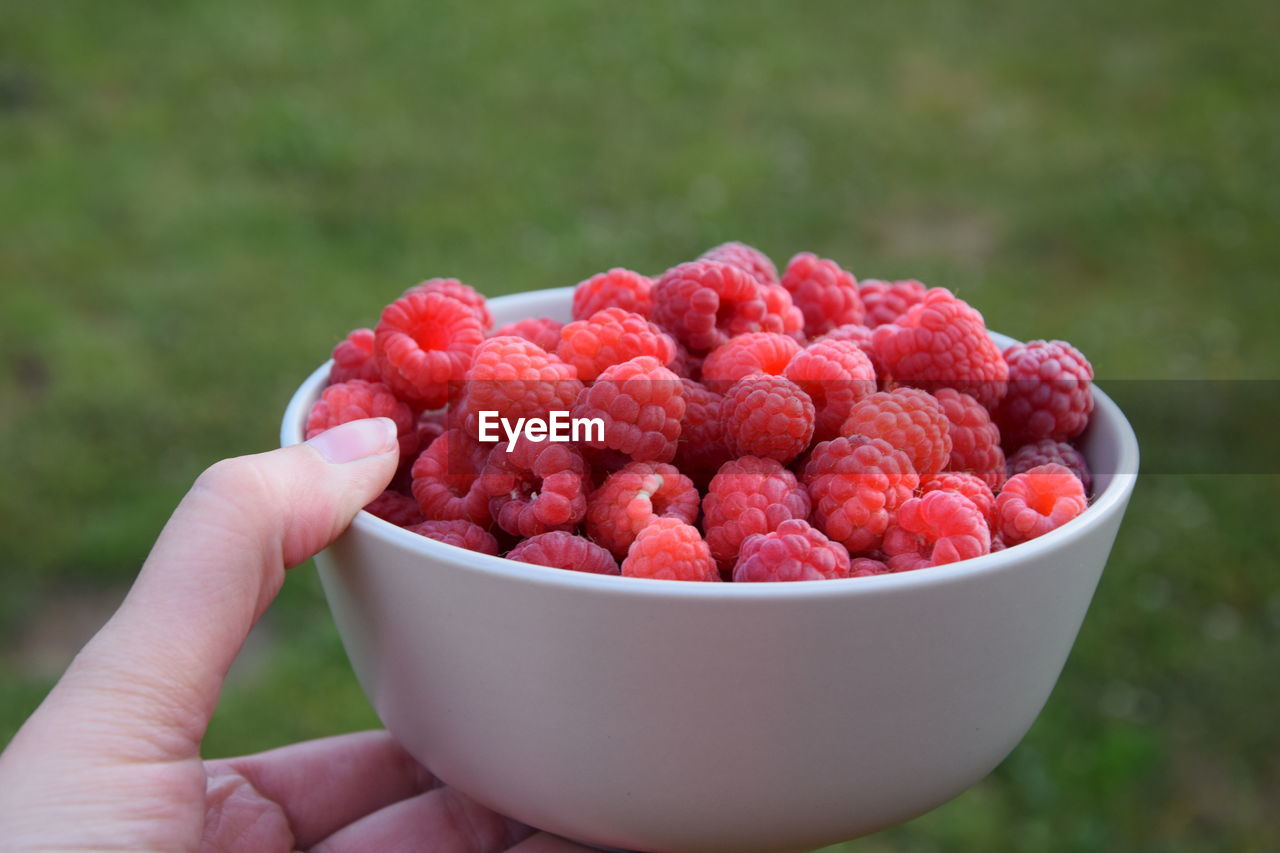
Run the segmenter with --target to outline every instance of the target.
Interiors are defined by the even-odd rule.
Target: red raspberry
[[[735,383],[726,394],[722,406],[722,417],[728,447],[732,456],[753,455],[776,459],[785,463],[800,455],[808,446],[813,436],[815,425],[815,408],[809,396],[797,385],[786,377],[752,374]]]
[[[849,554],[843,546],[830,540],[802,519],[793,519],[782,522],[774,531],[764,534],[752,534],[743,543],[733,574],[734,582],[791,581],[816,580],[846,578],[852,576]]]
[[[919,483],[919,478],[906,454],[881,439],[870,439],[861,435],[819,443],[812,452],[802,475],[813,502],[812,522],[828,536],[845,545],[853,555],[865,555],[877,550],[897,508],[912,496]]]
[[[374,358],[374,334],[371,329],[361,328],[354,330],[334,347],[332,354],[333,362],[329,373],[328,385],[356,379],[375,382],[381,381],[381,376]]]
[[[676,355],[668,367],[679,376],[701,382],[701,372],[705,357],[691,355],[685,347],[677,341],[676,346]]]
[[[928,389],[950,387],[973,396],[991,410],[1004,394],[1009,367],[988,334],[981,314],[944,288],[933,288],[928,291],[922,301],[913,306],[893,323],[877,327],[873,334],[873,345],[893,378],[901,383]]]
[[[574,321],[563,328],[556,352],[563,361],[576,367],[580,379],[587,382],[593,381],[605,368],[641,356],[652,356],[665,366],[676,357],[675,341],[641,315],[618,308],[607,308],[593,314],[589,320]]]
[[[1012,448],[1044,439],[1066,441],[1082,433],[1088,422],[1094,406],[1091,381],[1093,377],[1092,367],[1082,354],[1067,342],[1038,340],[1022,344],[1015,344],[1005,349],[1003,356],[1008,365],[1009,390],[994,414],[1004,440]]]
[[[789,362],[800,352],[801,348],[794,338],[782,334],[757,332],[740,335],[731,339],[710,353],[702,364],[702,383],[710,389],[722,395],[734,382],[752,373],[762,373],[772,375],[782,375]]]
[[[987,409],[971,396],[949,388],[940,388],[934,394],[950,424],[949,431],[952,447],[947,470],[969,472],[980,476],[992,490],[998,490],[1006,477],[1005,456],[1000,444],[1001,436],[999,428],[993,423]]]
[[[546,441],[538,442],[523,440],[509,450],[506,442],[499,443],[491,452],[479,480],[481,490],[490,497],[490,512],[500,527],[512,535],[527,537],[553,530],[572,530],[585,517],[587,480],[585,460],[575,445]]]
[[[864,435],[870,438],[880,438],[906,453],[916,471],[924,477],[946,469],[952,449],[952,441],[949,434],[950,424],[939,402],[930,393],[914,388],[897,388],[890,392],[876,392],[855,404],[841,429],[843,435]]]
[[[476,552],[497,556],[499,548],[496,538],[490,533],[479,526],[468,521],[460,520],[430,520],[407,528],[413,532],[444,543]]]
[[[490,410],[515,425],[520,418],[547,418],[551,411],[569,411],[583,386],[575,368],[523,338],[508,336],[489,338],[477,348],[470,368],[466,374],[466,382],[460,406],[468,434],[483,440],[479,413]],[[506,437],[491,418],[488,436]]]
[[[507,559],[538,565],[590,573],[616,575],[620,574],[619,564],[606,549],[584,538],[565,531],[552,531],[527,538],[518,544],[506,555]]]
[[[444,412],[436,412],[424,411],[418,415],[415,425],[418,448],[426,448],[437,438],[450,428],[448,421],[448,415]]]
[[[675,460],[678,467],[697,483],[705,484],[730,457],[726,442],[721,414],[723,397],[692,380],[682,378],[681,382],[685,408]]]
[[[819,338],[815,342],[844,340],[855,343],[862,352],[867,356],[875,371],[881,390],[887,390],[886,386],[891,378],[871,343],[873,330],[867,326],[854,324],[846,324],[832,330]]]
[[[604,308],[615,307],[644,316],[649,316],[651,306],[650,295],[652,280],[647,276],[622,268],[614,268],[580,282],[574,289],[572,303],[572,315],[574,320],[585,320]]]
[[[891,572],[888,565],[883,561],[867,557],[859,557],[851,560],[851,577],[860,577],[884,574]]]
[[[653,286],[650,318],[695,355],[708,353],[735,335],[757,331],[795,334],[802,330],[803,318],[791,303],[789,294],[779,286],[765,287],[739,267],[713,261],[701,260],[680,265],[664,273]]]
[[[996,523],[1004,543],[1011,546],[1030,540],[1059,527],[1082,513],[1088,505],[1082,484],[1078,477],[1064,466],[1053,463],[1032,468],[1009,478],[996,500]]]
[[[988,525],[994,524],[995,497],[993,491],[983,479],[973,474],[958,472],[944,472],[921,479],[920,490],[922,495],[933,491],[946,490],[958,492],[970,500],[979,509]]]
[[[671,462],[675,454],[685,408],[679,378],[654,358],[643,356],[604,369],[593,384],[583,389],[572,409],[573,418],[601,418],[604,423],[604,441],[597,440],[594,435],[586,444],[593,448],[618,450],[637,461]]]
[[[864,352],[853,341],[827,340],[811,344],[793,358],[786,367],[783,375],[798,385],[813,401],[816,412],[815,437],[819,440],[828,440],[838,436],[855,403],[877,391],[874,367]]]
[[[1091,476],[1088,464],[1084,456],[1074,447],[1067,443],[1046,439],[1025,445],[1013,453],[1008,459],[1007,470],[1010,476],[1025,472],[1035,467],[1052,463],[1063,465],[1079,478],[1087,495],[1091,487]]]
[[[695,527],[676,518],[657,518],[638,534],[621,566],[622,576],[685,581],[720,581],[720,576],[708,547]]]
[[[410,459],[417,448],[417,437],[413,413],[409,406],[396,398],[388,387],[379,382],[369,382],[357,379],[343,382],[326,387],[310,411],[305,430],[307,440],[331,428],[347,422],[368,418],[385,417],[396,423],[401,459]]]
[[[699,494],[692,481],[672,465],[652,462],[632,462],[610,475],[587,499],[586,534],[620,558],[625,556],[636,535],[657,517],[674,517],[691,524],[695,522],[699,507]]]
[[[477,442],[460,429],[452,429],[445,432],[431,443],[418,457],[412,467],[412,492],[424,516],[432,520],[467,520],[487,527],[492,520],[489,509],[489,497],[480,486],[479,479],[490,454],[490,447]]]
[[[791,294],[793,302],[801,311],[804,317],[804,333],[811,337],[823,334],[841,325],[862,322],[864,310],[855,278],[833,261],[820,258],[813,253],[803,252],[793,256],[786,269],[781,284]]]
[[[762,285],[777,285],[779,281],[775,265],[763,252],[749,245],[735,241],[718,245],[701,254],[699,260],[708,260],[731,264],[749,273]]]
[[[745,456],[724,464],[711,481],[703,502],[704,519],[703,524],[712,554],[722,570],[728,571],[737,559],[742,542],[750,535],[769,533],[787,520],[807,518],[811,508],[809,496],[792,472],[783,467],[777,460],[752,456]]]
[[[415,499],[391,490],[386,490],[376,498],[364,507],[365,511],[400,527],[406,527],[420,523],[425,520]]]
[[[463,283],[455,278],[431,278],[411,287],[404,293],[439,293],[453,298],[472,309],[484,330],[491,328],[493,321],[484,296],[472,287]]]
[[[906,280],[890,282],[868,279],[862,281],[859,286],[859,294],[865,309],[865,324],[871,328],[894,322],[912,306],[923,300],[928,289],[918,281]]]
[[[375,331],[375,356],[383,380],[398,397],[421,408],[432,409],[442,407],[448,400],[450,382],[460,382],[470,365],[473,353],[484,338],[481,323],[472,309],[463,303],[444,294],[413,292],[402,297],[385,308]]]
[[[923,497],[910,499],[900,506],[893,523],[885,533],[883,545],[890,569],[895,572],[914,570],[974,558],[990,552],[990,533],[986,522],[977,506],[958,492],[940,490],[926,493]]]
[[[510,336],[520,337],[533,343],[547,352],[554,352],[559,344],[563,323],[544,317],[542,318],[529,318],[506,325],[494,331],[491,337]]]

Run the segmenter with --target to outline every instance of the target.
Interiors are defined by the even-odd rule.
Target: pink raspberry
[[[492,327],[493,321],[484,296],[472,287],[463,283],[455,278],[434,278],[423,281],[405,291],[405,295],[412,293],[438,293],[453,298],[467,306],[474,312],[483,329],[487,330]]]
[[[958,472],[943,472],[921,479],[920,490],[922,495],[933,491],[948,490],[962,494],[978,507],[989,527],[994,524],[995,498],[993,491],[983,479],[973,474]]]
[[[479,526],[468,521],[460,520],[429,520],[407,528],[412,532],[444,543],[476,552],[497,556],[499,548],[496,538],[490,533]]]
[[[837,438],[855,403],[876,392],[875,372],[871,362],[863,351],[852,341],[827,340],[810,344],[786,365],[783,375],[798,385],[812,400],[816,410],[815,437],[819,441]]]
[[[418,457],[411,469],[412,483],[411,490],[425,518],[432,520],[467,520],[487,527],[492,520],[489,508],[489,497],[480,486],[479,479],[491,452],[489,446],[480,444],[459,428],[447,431],[433,441]]]
[[[740,268],[751,274],[762,286],[775,285],[779,283],[778,276],[775,265],[763,252],[749,245],[737,241],[721,244],[703,253],[699,259],[727,263]]]
[[[554,352],[559,345],[561,332],[563,324],[549,318],[527,318],[504,326],[494,331],[490,337],[514,336],[524,338],[547,352]]]
[[[802,331],[803,317],[791,304],[789,294],[779,286],[766,287],[739,267],[706,259],[678,265],[665,273],[653,284],[650,318],[696,356],[708,353],[735,335],[758,331],[797,334]]]
[[[870,438],[880,438],[906,453],[916,471],[924,477],[943,470],[947,467],[952,449],[949,422],[939,402],[930,393],[914,388],[897,388],[890,392],[878,392],[866,397],[854,405],[841,430],[842,435],[864,435]]]
[[[587,320],[574,321],[563,327],[556,351],[561,360],[576,367],[580,379],[587,382],[593,381],[605,368],[642,356],[652,356],[665,366],[676,357],[675,341],[641,315],[618,308],[607,308],[595,313]]]
[[[735,383],[724,396],[721,415],[728,447],[732,456],[753,455],[776,459],[785,463],[800,455],[808,446],[813,436],[815,425],[815,408],[809,396],[797,385],[785,377],[762,374],[751,374]]]
[[[883,545],[890,569],[895,572],[914,570],[978,557],[990,552],[990,533],[986,522],[977,506],[962,494],[947,490],[937,490],[906,501],[899,507],[894,522],[885,533]]]
[[[483,340],[481,321],[471,307],[439,292],[410,292],[385,308],[375,331],[374,352],[382,379],[398,397],[420,408],[433,409],[442,407],[448,400],[451,384],[463,380],[475,350]]]
[[[855,278],[833,261],[820,258],[813,253],[803,252],[793,256],[786,269],[781,284],[791,294],[793,302],[801,311],[804,317],[804,333],[810,337],[821,335],[841,325],[862,322],[864,310]]]
[[[944,288],[933,288],[916,304],[894,322],[876,328],[872,339],[873,345],[893,378],[901,383],[931,390],[941,387],[951,387],[974,397],[989,409],[993,409],[1005,393],[1008,367],[998,348],[988,335],[981,314]]]
[[[696,527],[673,517],[657,518],[638,534],[621,566],[622,576],[684,581],[719,582],[720,576],[707,544],[701,537]]]
[[[552,531],[527,538],[518,544],[506,555],[507,559],[538,565],[590,573],[616,575],[620,574],[619,564],[606,549],[584,538],[565,531]]]
[[[644,316],[649,316],[651,306],[650,295],[652,280],[647,276],[623,268],[614,268],[582,281],[575,287],[572,302],[572,315],[574,320],[585,320],[601,309],[615,307]]]
[[[426,448],[437,438],[450,428],[447,412],[437,412],[423,411],[418,416],[415,423],[415,428],[418,448]],[[402,463],[406,461],[402,459]]]
[[[998,490],[1006,478],[1005,456],[1001,446],[1001,432],[992,421],[987,409],[973,397],[950,388],[940,388],[934,394],[948,420],[952,449],[946,470],[970,472],[981,477],[992,490]]]
[[[388,387],[379,382],[371,382],[355,379],[327,386],[310,411],[305,429],[305,436],[308,440],[331,428],[347,422],[368,418],[383,417],[391,419],[396,425],[402,459],[410,459],[417,448],[417,437],[413,413],[409,406],[397,399]]]
[[[849,554],[843,546],[830,540],[802,519],[792,519],[783,522],[773,531],[763,534],[753,534],[744,541],[733,572],[734,582],[800,581],[846,578],[852,576]]]
[[[826,341],[848,341],[854,343],[867,356],[873,367],[881,390],[886,390],[891,377],[880,359],[871,343],[873,331],[869,326],[854,324],[848,324],[839,326],[817,339],[814,343]]]
[[[585,526],[587,535],[618,557],[625,557],[638,532],[660,517],[674,517],[691,524],[696,520],[699,507],[699,494],[692,481],[670,464],[650,462],[631,462],[611,475],[588,498]]]
[[[721,413],[723,397],[692,380],[681,378],[682,392],[685,403],[685,412],[681,420],[681,429],[675,459],[676,465],[696,483],[705,484],[730,457],[725,437]]]
[[[679,378],[653,357],[643,356],[606,368],[593,384],[583,389],[572,409],[573,418],[600,418],[604,423],[604,437],[602,441],[593,436],[586,444],[593,448],[617,450],[637,461],[671,462],[675,454],[685,407]]]
[[[1044,439],[1065,441],[1081,434],[1087,425],[1094,406],[1092,391],[1093,369],[1080,352],[1067,342],[1038,340],[1022,344],[1015,344],[1005,349],[1003,356],[1008,365],[1008,391],[994,414],[1005,442],[1011,448]]]
[[[375,382],[381,381],[381,376],[374,358],[374,333],[371,329],[361,328],[354,330],[334,347],[332,354],[333,361],[328,380],[329,385],[356,379]]]
[[[672,371],[682,378],[686,378],[701,382],[701,372],[705,357],[691,355],[685,347],[677,341],[676,346],[676,356],[668,366]]]
[[[479,480],[480,489],[490,497],[490,512],[500,528],[513,535],[527,537],[553,530],[573,530],[586,514],[586,463],[575,445],[564,443],[522,440],[509,449],[506,442],[498,443],[491,452]]]
[[[717,393],[723,394],[735,382],[751,373],[762,373],[772,375],[782,375],[789,362],[802,350],[798,342],[792,337],[775,333],[756,332],[740,335],[731,339],[717,348],[708,355],[702,365],[702,383]]]
[[[490,410],[514,425],[520,418],[547,418],[551,411],[569,411],[583,386],[575,368],[523,338],[507,336],[487,339],[476,350],[466,380],[461,406],[466,430],[474,437],[483,439],[479,413]],[[503,437],[494,420],[489,418],[489,436]]]
[[[1059,527],[1082,513],[1088,505],[1081,480],[1065,466],[1051,463],[1011,476],[996,499],[996,525],[1005,544],[1011,546],[1030,540]]]
[[[859,557],[851,560],[851,577],[861,577],[885,574],[890,572],[888,565],[882,560],[866,557]]]
[[[919,484],[919,478],[907,455],[881,439],[872,439],[859,435],[820,443],[813,450],[805,467],[803,478],[813,502],[812,522],[830,538],[841,543],[855,556],[867,555],[880,548],[883,536],[899,506],[910,498]]]
[[[859,294],[865,308],[865,324],[871,328],[894,322],[912,306],[922,301],[927,291],[926,287],[918,281],[908,280],[889,282],[879,280],[867,279],[859,284]]]
[[[788,519],[807,519],[811,508],[809,495],[793,473],[785,468],[777,460],[752,456],[744,456],[723,465],[710,483],[703,501],[704,529],[713,556],[722,570],[728,571],[737,559],[742,542],[750,535],[769,533]]]
[[[1084,456],[1071,444],[1046,439],[1022,446],[1008,458],[1007,469],[1009,476],[1025,472],[1035,467],[1052,463],[1063,465],[1079,478],[1087,495],[1091,487],[1091,476],[1088,464]]]
[[[391,490],[386,490],[364,507],[364,510],[397,526],[406,527],[420,523],[425,520],[417,503],[413,498]]]

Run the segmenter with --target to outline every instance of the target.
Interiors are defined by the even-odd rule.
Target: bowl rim
[[[1094,385],[1095,417],[1102,412],[1113,424],[1118,437],[1117,460],[1107,485],[1078,517],[1036,539],[993,553],[924,570],[849,578],[750,584],[690,582],[596,574],[530,564],[468,550],[416,534],[360,509],[343,537],[353,532],[420,555],[428,560],[441,561],[468,570],[544,586],[655,596],[753,600],[884,594],[925,586],[944,585],[995,573],[1068,547],[1091,529],[1122,513],[1134,488],[1138,474],[1139,452],[1136,435],[1126,416],[1109,396]],[[282,447],[302,443],[303,427],[313,401],[325,384],[332,364],[332,358],[315,369],[294,391],[282,417],[280,437]],[[572,287],[519,292],[496,298],[543,296],[572,292]]]

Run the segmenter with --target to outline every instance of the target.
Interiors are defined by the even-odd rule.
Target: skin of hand
[[[383,418],[345,423],[297,446],[218,462],[202,474],[169,519],[121,607],[75,658],[65,674],[0,755],[0,847],[7,851],[47,850],[282,851],[517,851],[521,853],[567,853],[589,849],[534,830],[494,813],[434,779],[384,732],[363,732],[309,742],[240,758],[202,762],[199,749],[224,678],[250,629],[279,591],[287,570],[333,542],[360,508],[382,492],[395,472],[398,456],[395,423]]]

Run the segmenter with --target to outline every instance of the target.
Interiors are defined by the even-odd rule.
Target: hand
[[[199,748],[226,673],[251,628],[279,590],[286,570],[327,546],[394,476],[398,454],[394,423],[384,418],[342,424],[302,445],[221,462],[204,472],[170,518],[121,607],[79,654],[53,690],[0,756],[0,845],[6,850],[40,850],[381,851],[411,850],[564,853],[586,849],[509,821],[437,781],[381,731],[344,735],[236,759],[202,762]]]

